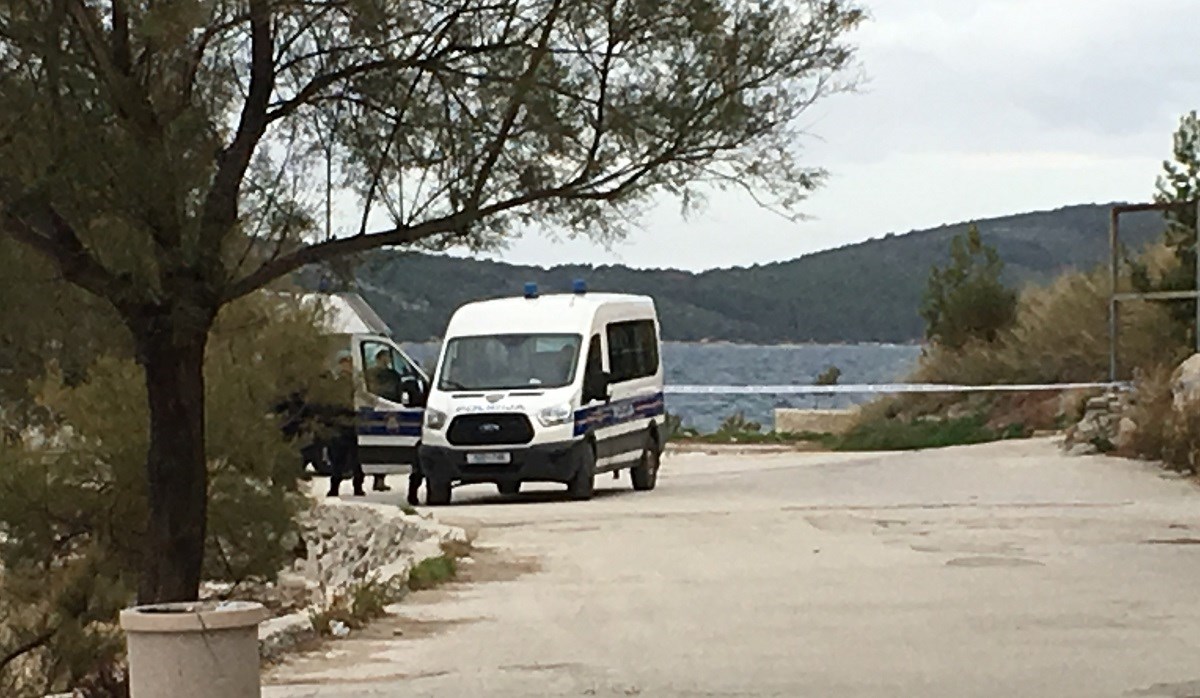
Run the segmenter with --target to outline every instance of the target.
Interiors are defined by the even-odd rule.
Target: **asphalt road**
[[[466,582],[409,597],[399,615],[270,671],[266,698],[378,696],[911,696],[998,697],[1200,696],[1200,493],[1192,482],[1165,477],[1150,465],[1100,457],[1066,458],[1047,440],[901,454],[676,455],[667,459],[656,492],[634,493],[626,480],[602,480],[596,500],[582,503],[564,501],[555,491],[501,498],[486,486],[456,491],[456,505],[436,512],[442,520],[478,528],[482,551],[465,567]]]

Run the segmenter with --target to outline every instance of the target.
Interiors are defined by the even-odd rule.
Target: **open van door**
[[[394,343],[380,335],[354,335],[354,360],[362,380],[356,398],[359,459],[365,474],[409,474],[416,458],[429,382],[428,378],[412,360]]]

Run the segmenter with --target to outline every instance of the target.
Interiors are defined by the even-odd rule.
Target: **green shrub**
[[[837,384],[842,374],[841,370],[835,365],[829,365],[814,379],[814,385],[825,386]]]
[[[665,418],[663,431],[666,439],[668,441],[678,438],[688,438],[697,434],[696,430],[688,427],[684,426],[682,416],[669,413],[665,413]]]
[[[760,423],[745,419],[744,412],[738,412],[725,418],[720,425],[715,433],[719,436],[738,436],[761,433],[762,427]]]
[[[692,442],[711,444],[735,444],[757,445],[811,443],[830,445],[836,442],[836,436],[827,433],[807,432],[798,433],[769,431],[770,432],[747,432],[695,434],[687,439]]]
[[[101,679],[120,656],[122,642],[115,626],[116,612],[133,600],[146,511],[144,465],[147,442],[147,414],[142,374],[129,358],[118,355],[96,358],[82,380],[72,381],[52,367],[34,391],[44,416],[42,435],[55,440],[48,444],[30,443],[0,447],[0,659],[21,648],[18,658],[0,667],[0,696],[41,695]],[[234,582],[273,578],[289,559],[298,536],[293,518],[303,497],[296,484],[300,470],[295,445],[284,442],[271,408],[277,397],[302,386],[325,368],[325,354],[317,328],[320,309],[302,310],[284,299],[264,294],[228,306],[212,332],[207,358],[209,470],[209,521],[204,578]]]
[[[438,556],[425,559],[414,566],[410,572],[408,580],[408,588],[413,591],[431,589],[441,584],[454,579],[457,573],[457,564],[454,556],[443,554]]]
[[[987,426],[985,417],[980,414],[951,419],[919,419],[908,421],[893,419],[881,419],[859,423],[835,442],[834,449],[842,451],[873,451],[914,450],[981,443],[1025,436],[1026,431],[1023,425],[1011,425],[1001,430],[992,429]]]
[[[1109,367],[1108,308],[1109,280],[1105,269],[1090,272],[1073,272],[1065,274],[1044,287],[1030,287],[1022,293],[1013,325],[1000,333],[993,342],[970,341],[957,350],[934,346],[925,352],[911,381],[960,384],[1086,382],[1107,380]],[[1177,342],[1170,315],[1162,304],[1132,303],[1122,305],[1120,353],[1125,376],[1131,375],[1135,368],[1178,363],[1188,350]],[[1154,248],[1142,257],[1158,266],[1162,257],[1160,249]]]

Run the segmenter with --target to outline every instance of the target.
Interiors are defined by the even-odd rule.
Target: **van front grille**
[[[447,439],[451,444],[462,446],[517,445],[529,443],[533,437],[533,429],[530,421],[524,414],[516,413],[458,415],[451,422],[447,432]]]

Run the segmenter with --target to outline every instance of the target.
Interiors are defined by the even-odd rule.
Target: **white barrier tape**
[[[1023,392],[1098,389],[1129,390],[1131,383],[1095,383],[961,385],[947,384],[856,384],[834,385],[677,385],[669,384],[664,387],[664,393],[676,395],[726,395],[749,394],[784,395],[878,394],[985,392]]]

